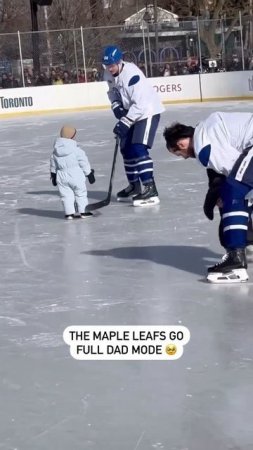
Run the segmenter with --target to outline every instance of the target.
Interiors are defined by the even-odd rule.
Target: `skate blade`
[[[134,200],[133,198],[133,206],[138,206],[143,207],[148,206],[152,206],[160,204],[160,199],[157,197],[151,197],[150,199],[146,200]]]
[[[234,283],[239,283],[246,282],[248,279],[248,275],[246,269],[235,269],[230,272],[226,273],[219,272],[217,273],[214,272],[207,275],[207,281],[211,283],[221,284]]]
[[[128,203],[132,202],[133,198],[132,196],[124,198],[117,197],[117,201],[120,202],[124,203]]]

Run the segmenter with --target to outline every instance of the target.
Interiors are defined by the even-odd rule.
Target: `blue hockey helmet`
[[[122,52],[118,47],[114,46],[109,46],[104,49],[104,50],[102,58],[102,64],[106,66],[108,65],[117,64],[122,60],[123,56]]]

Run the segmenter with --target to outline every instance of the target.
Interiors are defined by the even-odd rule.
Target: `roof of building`
[[[154,23],[155,17],[155,12],[154,5],[147,5],[147,7],[140,10],[126,19],[124,20],[125,25],[132,26],[138,24],[139,24],[143,21],[145,21],[149,23]],[[178,22],[178,16],[175,14],[162,8],[158,7],[157,8],[157,22],[164,23],[173,23]]]

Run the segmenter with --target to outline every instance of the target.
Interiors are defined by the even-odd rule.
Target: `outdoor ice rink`
[[[83,146],[96,173],[96,185],[88,186],[90,203],[103,199],[107,189],[114,145],[112,130],[114,121],[110,110],[16,118],[1,120],[0,235],[1,254],[0,351],[0,450],[253,450],[253,309],[253,264],[249,265],[249,282],[241,285],[211,285],[204,282],[206,267],[220,259],[223,251],[219,244],[217,232],[219,220],[218,211],[213,222],[207,221],[201,209],[207,188],[206,171],[194,160],[185,161],[168,154],[162,135],[164,127],[177,120],[193,125],[214,111],[252,111],[252,101],[177,105],[168,106],[162,116],[152,155],[155,167],[155,177],[161,201],[158,207],[138,208],[116,202],[114,193],[126,186],[120,154],[117,164],[111,205],[96,212],[94,218],[65,222],[57,190],[49,181],[49,160],[54,140],[63,124],[71,124],[78,129],[77,139]],[[72,358],[62,336],[64,329],[71,325],[180,325],[188,327],[192,337],[178,361],[77,361]]]

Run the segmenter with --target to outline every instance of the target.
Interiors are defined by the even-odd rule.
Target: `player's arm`
[[[111,103],[111,107],[112,111],[114,114],[115,118],[119,120],[126,115],[128,111],[124,109],[122,100],[119,92],[114,86],[114,80],[110,81],[109,79],[108,84],[109,89],[107,93],[109,100]]]
[[[139,75],[133,75],[128,82],[127,90],[130,101],[130,107],[126,117],[133,123],[134,123],[140,119],[143,115],[144,106],[146,93],[145,92],[145,86],[143,86],[142,81]]]
[[[107,95],[110,102],[112,105],[112,103],[117,101],[121,101],[121,99],[120,95],[118,91],[115,87],[115,81],[112,75],[106,70],[105,71],[103,80],[107,82],[108,88]]]
[[[220,189],[222,184],[226,178],[224,175],[216,173],[213,169],[207,169],[208,183],[209,188],[208,189],[205,199],[203,207],[204,212],[206,216],[209,220],[213,220],[214,216],[214,207],[219,206],[220,194]]]
[[[141,88],[140,81],[140,75],[133,75],[128,82],[127,91],[130,101],[130,107],[126,115],[123,116],[116,125],[113,131],[117,135],[121,138],[125,138],[128,132],[131,127],[143,114],[143,107],[142,109],[143,100],[142,99],[144,94]]]

